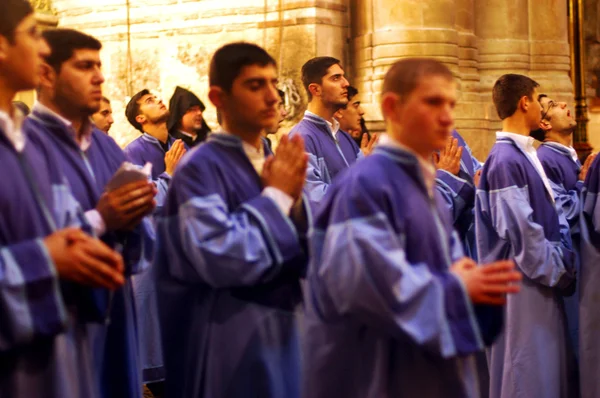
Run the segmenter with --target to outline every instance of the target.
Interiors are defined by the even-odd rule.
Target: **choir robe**
[[[154,270],[151,265],[148,271],[132,276],[132,283],[135,299],[136,310],[138,315],[140,346],[140,357],[142,368],[142,378],[144,383],[150,383],[164,380],[165,376],[158,315]],[[144,133],[125,148],[125,152],[130,162],[143,167],[149,161],[152,165],[152,178],[159,190],[157,197],[157,208],[155,215],[162,209],[171,177],[167,172],[164,160],[165,151],[159,141],[151,135]],[[169,135],[167,144],[169,149],[175,141],[175,138]]]
[[[508,296],[505,308],[505,329],[488,352],[490,379],[490,398],[570,397],[573,385],[571,378],[574,358],[567,340],[566,321],[561,295],[573,293],[575,277],[575,258],[566,219],[558,214],[540,173],[521,147],[511,138],[503,137],[497,139],[483,168],[475,205],[476,229],[476,242],[481,264],[504,259],[513,259],[523,275],[521,289],[518,294]]]
[[[329,186],[339,173],[347,168],[363,155],[360,149],[349,134],[339,129],[335,139],[332,135],[331,129],[326,120],[307,112],[299,123],[293,127],[289,135],[291,139],[294,135],[299,135],[304,139],[305,149],[309,156],[305,187],[305,191],[313,208],[322,200]]]
[[[171,177],[166,171],[166,167],[164,159],[166,153],[158,139],[144,132],[142,135],[127,145],[124,151],[129,161],[137,165],[143,166],[148,162],[152,164],[152,179],[157,187],[158,191],[156,198],[157,204],[157,209],[162,208],[167,192]],[[169,150],[176,139],[169,135],[168,138],[167,146]],[[186,150],[189,147],[185,146]]]
[[[581,274],[579,317],[579,337],[580,389],[582,398],[595,398],[600,396],[600,380],[598,376],[598,366],[600,359],[600,296],[597,291],[600,281],[600,203],[598,199],[600,192],[600,157],[596,157],[589,168],[582,192],[581,199],[580,238]]]
[[[556,206],[565,216],[570,226],[572,239],[576,254],[578,254],[579,240],[579,220],[581,209],[580,197],[584,182],[578,179],[581,168],[581,164],[578,159],[574,159],[568,149],[562,145],[551,142],[544,142],[536,151],[553,189]],[[580,283],[579,260],[576,264],[577,276],[576,293],[572,296],[563,298],[568,322],[569,336],[572,342],[574,351],[577,356],[579,349],[578,345],[579,323],[579,289]]]
[[[0,193],[0,398],[98,398],[99,394],[86,322],[95,316],[88,313],[85,295],[91,295],[91,290],[79,285],[79,295],[67,294],[67,288],[74,286],[60,280],[42,239],[59,229],[71,226],[84,226],[85,221],[81,207],[73,197],[59,165],[58,159],[46,139],[24,129],[26,143],[22,152],[17,152],[0,126],[0,167],[5,171]],[[100,309],[105,315],[107,307]]]
[[[33,130],[48,137],[59,156],[61,166],[75,197],[85,212],[94,209],[107,183],[126,159],[125,154],[111,137],[93,127],[90,138],[91,144],[85,151],[81,150],[75,139],[75,133],[71,127],[67,128],[63,122],[52,115],[39,112],[35,108],[24,123]],[[126,284],[110,296],[110,322],[106,326],[94,328],[94,348],[96,352],[97,370],[99,374],[102,396],[107,398],[138,397],[142,395],[141,367],[139,360],[138,335],[133,295],[130,278],[126,278]],[[122,253],[127,277],[144,271],[151,261],[153,248],[153,233],[149,220],[145,220],[131,232],[107,232],[101,237],[105,242]]]
[[[415,155],[390,144],[380,144],[370,156],[351,168],[332,184],[319,212],[309,239],[311,255],[305,300],[306,312],[303,334],[303,398],[450,397],[478,397],[479,393],[474,353],[481,352],[499,332],[502,322],[501,309],[473,305],[462,282],[449,269],[452,263],[463,256],[462,246],[446,211],[440,205],[441,198],[437,192],[431,198],[427,192],[420,165]]]
[[[284,215],[273,199],[261,194],[263,188],[261,180],[243,149],[241,140],[236,136],[217,132],[183,159],[173,177],[163,215],[157,222],[157,251],[154,264],[157,274],[158,300],[166,375],[166,397],[278,397],[295,398],[299,396],[300,356],[295,311],[302,299],[300,279],[305,273],[306,264],[305,229],[299,219]],[[305,217],[310,219],[310,210],[304,202]],[[265,154],[270,154],[265,142]]]
[[[441,194],[443,199],[442,204],[444,204],[451,216],[453,224],[459,235],[462,242],[466,255],[477,261],[477,257],[475,240],[474,211],[475,194],[476,188],[474,184],[474,174],[481,169],[483,165],[473,156],[469,147],[460,134],[455,129],[452,133],[453,138],[458,139],[458,145],[463,148],[461,157],[459,175],[454,175],[444,170],[437,170],[436,175],[436,187]]]

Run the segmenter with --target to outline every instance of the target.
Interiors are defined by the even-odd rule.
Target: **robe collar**
[[[336,141],[340,126],[339,122],[334,118],[332,123],[317,115],[307,110],[306,110],[303,118],[311,122],[319,125],[326,128],[327,130]]]
[[[64,130],[68,132],[71,138],[79,148],[81,150],[85,152],[92,144],[93,125],[89,118],[85,118],[83,126],[82,124],[83,133],[81,137],[81,143],[77,145],[77,133],[74,129],[71,122],[42,104],[39,101],[34,104],[32,111],[32,117],[39,120],[45,124],[61,125]]]
[[[581,167],[581,164],[574,148],[570,146],[566,146],[560,143],[553,141],[545,141],[541,144],[551,149],[568,157],[580,167]]]

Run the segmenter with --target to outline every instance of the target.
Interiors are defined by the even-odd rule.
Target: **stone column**
[[[371,123],[370,127],[376,130],[382,129],[381,116],[378,103],[383,79],[390,66],[400,58],[418,56],[433,57],[444,63],[459,77],[459,58],[458,35],[455,26],[456,9],[454,0],[403,0],[399,1],[379,0],[354,0],[352,10],[361,14],[352,17],[353,25],[354,62],[359,89],[368,100],[365,106],[367,112],[366,119],[377,123]]]
[[[529,0],[530,63],[530,69],[529,76],[540,84],[540,91],[572,105],[574,99],[573,94],[573,86],[569,75],[570,67],[570,57],[568,35],[567,2],[562,0]]]

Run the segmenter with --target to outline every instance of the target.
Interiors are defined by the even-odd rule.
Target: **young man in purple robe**
[[[371,155],[351,168],[332,184],[317,215],[310,239],[311,254],[306,295],[306,315],[303,342],[303,397],[310,398],[343,397],[349,398],[404,397],[478,397],[479,393],[474,355],[492,342],[502,326],[501,309],[506,294],[518,291],[518,286],[511,284],[521,279],[510,260],[477,267],[473,260],[465,257],[449,216],[440,205],[440,197],[435,188],[435,169],[430,159],[432,152],[443,148],[452,130],[457,87],[449,68],[434,60],[414,58],[397,61],[386,74],[382,89],[382,107],[387,133]]]
[[[310,155],[305,190],[311,203],[315,205],[321,201],[331,183],[340,172],[347,168],[363,155],[370,153],[376,140],[374,135],[361,149],[348,133],[340,130],[339,122],[334,118],[335,113],[348,104],[348,90],[349,84],[344,75],[344,71],[339,60],[332,57],[316,57],[306,62],[302,68],[302,81],[308,96],[309,103],[303,119],[290,131],[290,138],[299,135],[304,139],[306,152]]]
[[[300,354],[295,312],[302,299],[300,280],[304,276],[307,257],[304,242],[310,214],[302,195],[307,163],[302,139],[283,137],[273,157],[262,135],[263,130],[276,123],[279,116],[276,63],[264,49],[250,43],[231,43],[218,49],[211,60],[209,72],[210,89],[209,98],[221,115],[222,130],[209,136],[207,141],[193,150],[179,166],[172,180],[163,214],[158,218],[157,233],[158,249],[154,264],[157,274],[159,311],[166,373],[166,396],[181,397],[241,398],[250,396],[270,398],[298,398],[300,388]]]
[[[6,0],[0,3],[0,167],[5,171],[0,193],[0,396],[15,398],[45,397],[52,398],[97,398],[99,393],[87,328],[88,322],[103,322],[107,308],[90,308],[86,302],[93,288],[115,289],[123,284],[123,263],[120,255],[78,228],[87,226],[80,204],[74,199],[60,167],[57,155],[45,138],[21,126],[11,104],[17,92],[35,88],[39,82],[39,71],[48,49],[41,37],[32,6],[25,0]]]
[[[99,54],[101,43],[93,37],[74,30],[65,29],[45,30],[43,36],[51,51],[46,57],[39,89],[39,99],[25,123],[27,127],[45,136],[59,155],[60,165],[77,200],[82,206],[90,223],[100,238],[112,247],[117,248],[124,256],[126,277],[141,272],[147,267],[152,257],[153,243],[153,232],[151,224],[145,218],[154,210],[156,189],[150,181],[133,182],[112,190],[107,190],[107,184],[126,159],[125,155],[113,139],[94,127],[89,117],[99,109],[102,96],[101,85],[104,81]],[[124,286],[109,297],[102,295],[98,300],[111,302],[110,323],[94,328],[95,336],[92,342],[96,351],[95,358],[102,396],[111,398],[141,396],[141,386],[136,319],[129,277]]]
[[[496,134],[497,140],[484,166],[476,198],[476,238],[479,257],[482,262],[513,258],[523,277],[522,289],[518,295],[510,296],[505,309],[505,329],[489,352],[490,398],[512,397],[517,398],[533,397],[564,398],[576,396],[576,380],[572,379],[575,358],[568,342],[566,317],[561,296],[574,294],[575,286],[575,258],[568,224],[562,212],[557,212],[552,186],[537,155],[530,132],[540,126],[542,107],[538,100],[537,83],[524,75],[508,74],[497,79],[493,89],[493,100],[504,129]]]

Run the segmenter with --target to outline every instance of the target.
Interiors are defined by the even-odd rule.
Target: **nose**
[[[105,81],[105,79],[101,70],[98,66],[96,69],[96,72],[94,78],[94,83],[97,84],[103,84]]]
[[[114,119],[113,119],[112,115],[109,115],[107,119],[108,124],[111,125],[114,123]]]
[[[359,105],[358,110],[358,112],[361,117],[365,114],[364,110],[361,105]]]
[[[276,86],[274,85],[269,85],[269,87],[267,91],[267,103],[272,104],[278,103],[280,100],[279,93]]]
[[[453,108],[449,105],[444,107],[440,116],[440,123],[444,126],[449,126],[453,125],[454,121],[454,115]]]
[[[44,58],[49,56],[51,52],[50,48],[48,44],[45,39],[40,39],[39,42],[39,55]]]
[[[345,77],[342,77],[342,87],[346,88],[350,85],[348,81]]]
[[[559,104],[562,109],[565,109],[567,107],[567,103],[565,102],[560,102]]]

